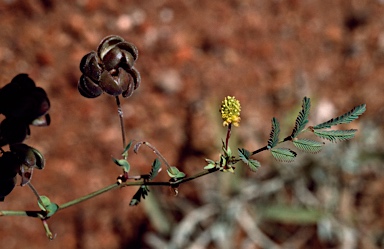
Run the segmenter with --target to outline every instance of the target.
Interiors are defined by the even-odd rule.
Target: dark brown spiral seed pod
[[[133,44],[126,42],[121,36],[108,36],[102,40],[97,49],[97,52],[94,51],[89,53],[83,57],[80,63],[80,70],[83,74],[80,79],[78,85],[78,89],[81,95],[88,98],[94,98],[100,96],[102,92],[106,93],[113,96],[117,96],[121,94],[125,98],[131,96],[134,90],[140,85],[141,79],[139,72],[134,68],[134,64],[138,56],[138,50]]]

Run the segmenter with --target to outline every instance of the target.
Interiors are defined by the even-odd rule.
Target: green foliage
[[[130,168],[130,166],[129,162],[125,159],[118,159],[120,160],[113,158],[112,158],[115,164],[122,168],[124,172],[129,172]]]
[[[314,134],[320,138],[328,140],[332,142],[343,141],[351,139],[356,135],[354,134],[358,131],[355,129],[352,129],[348,130],[314,130]]]
[[[153,180],[157,175],[159,172],[161,168],[161,163],[159,159],[157,157],[152,164],[151,170],[149,174],[149,180]]]
[[[273,157],[278,161],[283,162],[290,162],[294,161],[295,157],[296,157],[297,153],[287,148],[274,148],[269,151],[271,152]]]
[[[312,128],[316,130],[319,129],[329,128],[332,126],[340,124],[346,124],[351,122],[356,119],[366,111],[366,104],[362,104],[353,108],[352,110],[338,117],[334,118],[331,119],[323,123],[317,125]]]
[[[257,161],[253,159],[250,159],[251,153],[247,150],[243,148],[239,148],[238,150],[239,154],[239,158],[247,165],[248,165],[251,171],[256,172],[259,167],[261,166],[260,162]]]
[[[147,186],[146,185],[142,185],[134,195],[131,200],[130,205],[130,206],[134,206],[139,204],[141,200],[141,198],[145,199],[145,198],[148,194],[150,192]]]
[[[46,217],[50,217],[54,214],[55,214],[59,207],[56,203],[52,203],[48,197],[46,196],[40,196],[39,198],[38,205],[41,209],[42,210],[47,212],[47,213]]]
[[[167,169],[167,171],[168,175],[172,178],[177,179],[181,179],[185,177],[185,173],[181,172],[177,167],[173,166],[172,166]]]
[[[128,152],[132,145],[132,141],[130,141],[124,149],[122,155],[125,159],[126,158],[128,157]]]
[[[304,152],[311,153],[317,153],[321,151],[324,143],[308,139],[295,139],[292,141],[295,147]]]
[[[295,125],[291,135],[291,139],[296,138],[299,133],[303,131],[308,122],[308,118],[310,110],[310,106],[311,106],[310,102],[310,98],[304,97],[303,101],[302,102],[302,108],[295,122]]]
[[[269,138],[267,148],[270,149],[274,147],[278,144],[279,140],[279,137],[280,129],[278,120],[274,117],[272,119],[272,128],[270,134],[270,140]]]

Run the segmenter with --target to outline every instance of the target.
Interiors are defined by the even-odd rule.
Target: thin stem
[[[46,211],[44,207],[44,204],[40,197],[40,196],[37,191],[34,187],[31,182],[28,182],[27,184],[37,198],[38,202],[42,205],[40,206],[43,207],[44,211]]]
[[[225,143],[225,148],[227,151],[228,147],[229,141],[231,134],[231,129],[232,125],[230,122],[227,129],[227,133]]]
[[[119,187],[119,184],[117,183],[113,183],[115,184],[110,185],[99,190],[91,193],[84,196],[68,202],[61,205],[59,205],[59,210],[61,210],[77,204],[79,203],[95,197],[103,193],[107,192],[111,190]]]
[[[167,168],[168,170],[171,166],[170,165],[165,158],[160,152],[157,148],[148,142],[144,141],[140,142],[136,144],[136,148],[138,148],[138,145],[141,144],[145,145],[151,149],[159,158],[163,161]]]
[[[118,113],[120,121],[121,130],[122,136],[123,145],[123,149],[125,149],[126,144],[125,131],[123,115],[123,110],[122,112],[119,96],[116,96],[116,102],[118,109]]]
[[[84,196],[60,205],[58,211],[69,207],[75,205],[79,203],[93,198],[99,195],[119,187],[132,186],[139,186],[143,185],[150,186],[177,186],[181,184],[218,171],[220,169],[214,168],[215,169],[204,170],[192,176],[188,177],[172,182],[153,182],[141,181],[125,182],[121,184],[115,183],[99,190],[91,193]],[[43,211],[11,211],[5,210],[0,212],[0,216],[25,216],[44,219]]]

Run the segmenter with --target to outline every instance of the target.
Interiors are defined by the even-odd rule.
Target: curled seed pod
[[[102,73],[103,69],[101,65],[102,64],[96,52],[95,53],[94,51],[89,53],[83,57],[80,63],[80,70],[84,75],[88,77],[94,81],[99,81]]]
[[[137,47],[133,44],[129,42],[125,41],[123,42],[119,42],[121,43],[116,44],[116,47],[120,48],[122,51],[126,51],[132,55],[134,61],[136,61],[138,58],[138,51]]]
[[[12,178],[16,176],[19,170],[20,166],[20,164],[17,157],[14,153],[10,152],[4,152],[2,156],[1,158],[0,156],[0,182],[5,179],[10,178]]]
[[[121,82],[122,81],[128,82],[127,88],[123,90],[122,96],[125,98],[129,97],[133,94],[134,88],[135,90],[134,80],[131,74],[126,71],[122,69],[121,69],[119,74],[119,78]]]
[[[103,92],[102,88],[97,84],[89,78],[86,76],[82,75],[78,83],[78,89],[81,95],[87,98],[95,98],[101,95]]]
[[[141,80],[141,76],[139,72],[136,68],[133,67],[130,71],[131,74],[133,78],[134,82],[134,89],[136,89],[140,86]]]
[[[120,79],[118,75],[116,76],[112,76],[109,72],[105,71],[104,71],[101,77],[100,86],[106,93],[111,95],[113,96],[117,96],[121,94],[128,86],[128,82],[125,81]],[[119,69],[119,74],[122,69],[120,67]]]
[[[35,119],[41,116],[46,114],[50,108],[50,103],[47,95],[44,89],[35,86],[35,84],[32,79],[29,78],[27,74],[19,74],[13,78],[11,82],[5,86],[0,90],[0,112],[4,114],[7,117],[17,118],[23,120],[29,124]]]
[[[9,144],[19,143],[23,142],[25,138],[30,134],[29,124],[22,120],[13,118],[6,118],[1,122],[0,127],[0,147]]]
[[[33,148],[25,144],[21,143],[18,144],[11,144],[10,147],[11,152],[12,152],[17,156],[19,163],[29,167],[34,167],[36,164],[36,158]]]
[[[103,59],[103,62],[106,70],[110,71],[110,70],[127,65],[130,69],[132,67],[134,63],[134,59],[131,53],[128,52],[120,49],[119,47],[114,47],[106,53]]]
[[[103,60],[104,57],[106,53],[107,53],[112,49],[116,46],[115,45],[121,42],[124,42],[124,40],[122,37],[114,35],[113,35],[106,37],[102,40],[97,49],[98,54],[101,60]]]
[[[16,180],[16,175],[15,177],[2,179],[0,182],[0,202],[3,202],[6,196],[10,194],[14,188],[16,184],[17,178]]]

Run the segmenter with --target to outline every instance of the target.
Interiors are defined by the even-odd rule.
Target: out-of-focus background
[[[355,139],[337,144],[327,143],[322,152],[311,156],[300,152],[295,163],[278,163],[266,151],[256,157],[263,165],[255,174],[242,167],[236,168],[236,174],[212,174],[182,185],[177,197],[166,187],[152,188],[147,199],[134,208],[128,205],[137,188],[126,188],[113,191],[54,215],[48,222],[57,237],[52,241],[47,240],[42,224],[38,219],[19,217],[2,217],[0,221],[0,248],[124,249],[130,248],[384,248],[384,149],[382,145],[384,104],[384,2],[380,0],[270,0],[227,0],[223,1],[171,0],[132,1],[66,0],[1,0],[0,8],[0,86],[4,86],[17,74],[26,73],[48,92],[51,102],[52,124],[48,127],[32,127],[32,136],[25,142],[38,149],[46,156],[47,164],[43,171],[35,170],[32,182],[41,195],[48,195],[53,202],[61,204],[112,183],[120,173],[110,156],[119,157],[122,147],[116,106],[113,97],[104,95],[96,99],[85,99],[77,92],[77,82],[80,76],[79,63],[83,55],[95,49],[104,36],[113,34],[120,35],[137,46],[140,54],[136,66],[142,77],[142,85],[131,97],[122,101],[128,139],[149,141],[159,149],[172,165],[176,165],[190,176],[205,166],[204,158],[217,159],[225,132],[218,115],[220,101],[227,95],[234,95],[242,102],[242,122],[233,132],[232,148],[243,147],[252,150],[265,146],[270,130],[270,120],[274,116],[280,120],[283,134],[289,135],[304,95],[312,98],[310,124],[319,123],[346,112],[362,103],[367,103],[367,112],[357,121],[342,127],[360,129]],[[0,205],[0,210],[37,210],[36,199],[27,187],[17,187]],[[129,155],[133,175],[149,172],[154,153],[143,147],[138,155]],[[163,171],[158,180],[168,180]]]

